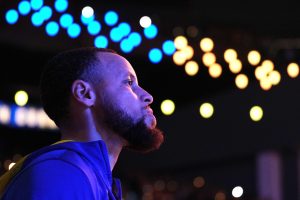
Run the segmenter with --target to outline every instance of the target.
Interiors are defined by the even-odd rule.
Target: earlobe
[[[75,80],[72,85],[72,95],[77,101],[86,105],[87,106],[92,106],[94,103],[95,95],[92,87],[89,83],[82,80]]]

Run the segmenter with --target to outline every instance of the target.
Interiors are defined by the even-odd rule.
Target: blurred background
[[[213,1],[191,0],[139,1],[135,0],[117,1],[94,0],[84,1],[52,0],[1,0],[0,5],[0,53],[1,63],[0,96],[0,173],[2,174],[23,156],[43,146],[48,145],[60,139],[59,131],[42,110],[39,98],[39,79],[42,68],[46,61],[57,53],[67,49],[86,46],[105,47],[112,48],[129,60],[135,69],[141,85],[155,97],[152,106],[158,120],[158,125],[165,133],[165,141],[159,150],[148,154],[139,154],[125,149],[122,153],[113,173],[122,180],[124,200],[229,200],[233,199],[254,200],[291,200],[300,199],[300,157],[299,153],[300,89],[299,71],[300,29],[299,3],[286,1],[279,3],[272,1]]]

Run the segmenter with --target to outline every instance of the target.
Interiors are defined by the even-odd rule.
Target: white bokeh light
[[[147,16],[143,16],[142,18],[141,16],[139,23],[140,23],[140,27],[141,25],[144,29],[145,28],[149,27],[152,23],[152,22],[151,18]]]
[[[236,198],[240,198],[243,194],[243,188],[241,186],[237,186],[233,188],[232,192],[232,196]]]
[[[88,18],[92,17],[94,14],[94,9],[93,8],[89,6],[85,6],[82,10],[82,13],[83,17]]]

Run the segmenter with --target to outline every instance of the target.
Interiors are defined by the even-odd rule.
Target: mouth
[[[153,113],[153,111],[150,107],[146,107],[146,111],[145,113],[146,117],[146,121],[149,127],[154,128],[156,125],[156,119]]]
[[[153,110],[149,107],[147,107],[146,110],[146,114],[149,114],[153,115]]]

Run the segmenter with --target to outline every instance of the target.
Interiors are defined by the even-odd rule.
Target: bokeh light
[[[205,37],[207,38],[203,38],[200,42],[200,46],[201,50],[205,52],[209,52],[212,51],[212,50],[214,46],[213,40],[211,38]]]
[[[162,47],[163,51],[165,54],[171,56],[169,55],[173,55],[176,50],[175,46],[173,41],[169,40],[167,40],[163,43]]]
[[[260,121],[262,119],[263,115],[263,111],[261,107],[259,106],[253,106],[250,110],[250,118],[254,121]]]
[[[149,59],[152,63],[156,63],[155,64],[160,62],[162,59],[163,54],[162,54],[161,50],[157,48],[152,48],[154,49],[151,49],[148,55]]]
[[[242,62],[240,60],[236,59],[234,60],[229,63],[229,68],[231,72],[237,74],[235,73],[239,73],[242,69]]]
[[[99,36],[97,36],[94,41],[94,46],[100,48],[107,48],[108,44],[108,40],[105,36],[101,35]]]
[[[185,48],[188,44],[188,42],[186,38],[187,37],[181,36],[177,36],[174,40],[174,44],[177,49],[181,49]]]
[[[91,18],[94,14],[94,9],[93,8],[89,6],[85,6],[82,10],[82,16],[86,18]]]
[[[68,7],[68,1],[66,0],[56,0],[54,4],[54,6],[57,12],[61,12],[61,13],[66,11]]]
[[[146,28],[148,28],[152,23],[152,22],[151,18],[147,16],[144,16],[140,18],[139,22],[141,27]]]
[[[202,188],[205,184],[205,179],[201,176],[197,176],[199,177],[195,177],[193,181],[193,186],[196,188]]]
[[[28,100],[28,96],[27,92],[26,92],[22,90],[18,91],[17,91],[14,98],[15,102],[18,106],[23,106],[27,104]]]
[[[248,77],[244,74],[238,74],[235,79],[235,83],[238,88],[241,89],[245,89],[248,85],[248,81],[249,83]]]
[[[184,64],[186,61],[187,60],[186,55],[183,51],[176,51],[173,55],[173,61],[176,65],[180,66]]]
[[[3,124],[8,124],[10,122],[11,118],[11,110],[9,106],[5,105],[0,105],[0,123]]]
[[[243,194],[243,188],[241,186],[237,186],[233,188],[232,192],[232,196],[236,198],[240,198]]]
[[[144,29],[144,34],[146,38],[151,39],[155,38],[157,36],[158,32],[158,31],[157,27],[153,24],[150,25],[150,26]]]
[[[208,67],[215,63],[216,61],[216,55],[214,53],[210,52],[206,53],[204,53],[202,57],[202,61],[204,65]]]
[[[212,116],[214,112],[214,108],[211,103],[205,102],[207,103],[204,103],[200,106],[199,111],[200,111],[200,115],[204,118],[208,118],[212,117]]]
[[[221,76],[222,72],[222,68],[220,64],[216,63],[214,63],[209,67],[208,72],[209,70],[209,75],[213,78],[217,78]]]
[[[19,17],[19,15],[17,11],[13,9],[11,9],[7,11],[5,16],[7,23],[11,24],[15,24],[17,21]]]
[[[114,25],[118,22],[118,18],[119,18],[117,13],[113,11],[109,11],[105,14],[104,19],[105,23],[109,26],[113,26]]]
[[[226,51],[225,49],[224,56],[225,61],[229,63],[237,59],[237,54],[236,50],[232,49],[227,49]]]
[[[165,115],[169,115],[173,114],[173,113],[175,110],[175,104],[172,100],[168,99],[167,99],[162,102],[160,107],[163,114]]]
[[[287,72],[289,77],[294,78],[296,78],[299,74],[299,65],[296,63],[290,63],[287,68]]]
[[[187,75],[192,76],[196,75],[198,73],[199,69],[198,63],[194,61],[188,61],[185,65],[185,71]]]
[[[254,66],[258,65],[261,59],[261,56],[259,52],[255,50],[253,50],[249,52],[247,58],[248,58],[248,62],[252,65]]]
[[[27,1],[21,1],[18,6],[19,13],[22,15],[25,15],[29,14],[30,10],[31,10],[31,6],[29,2]]]

